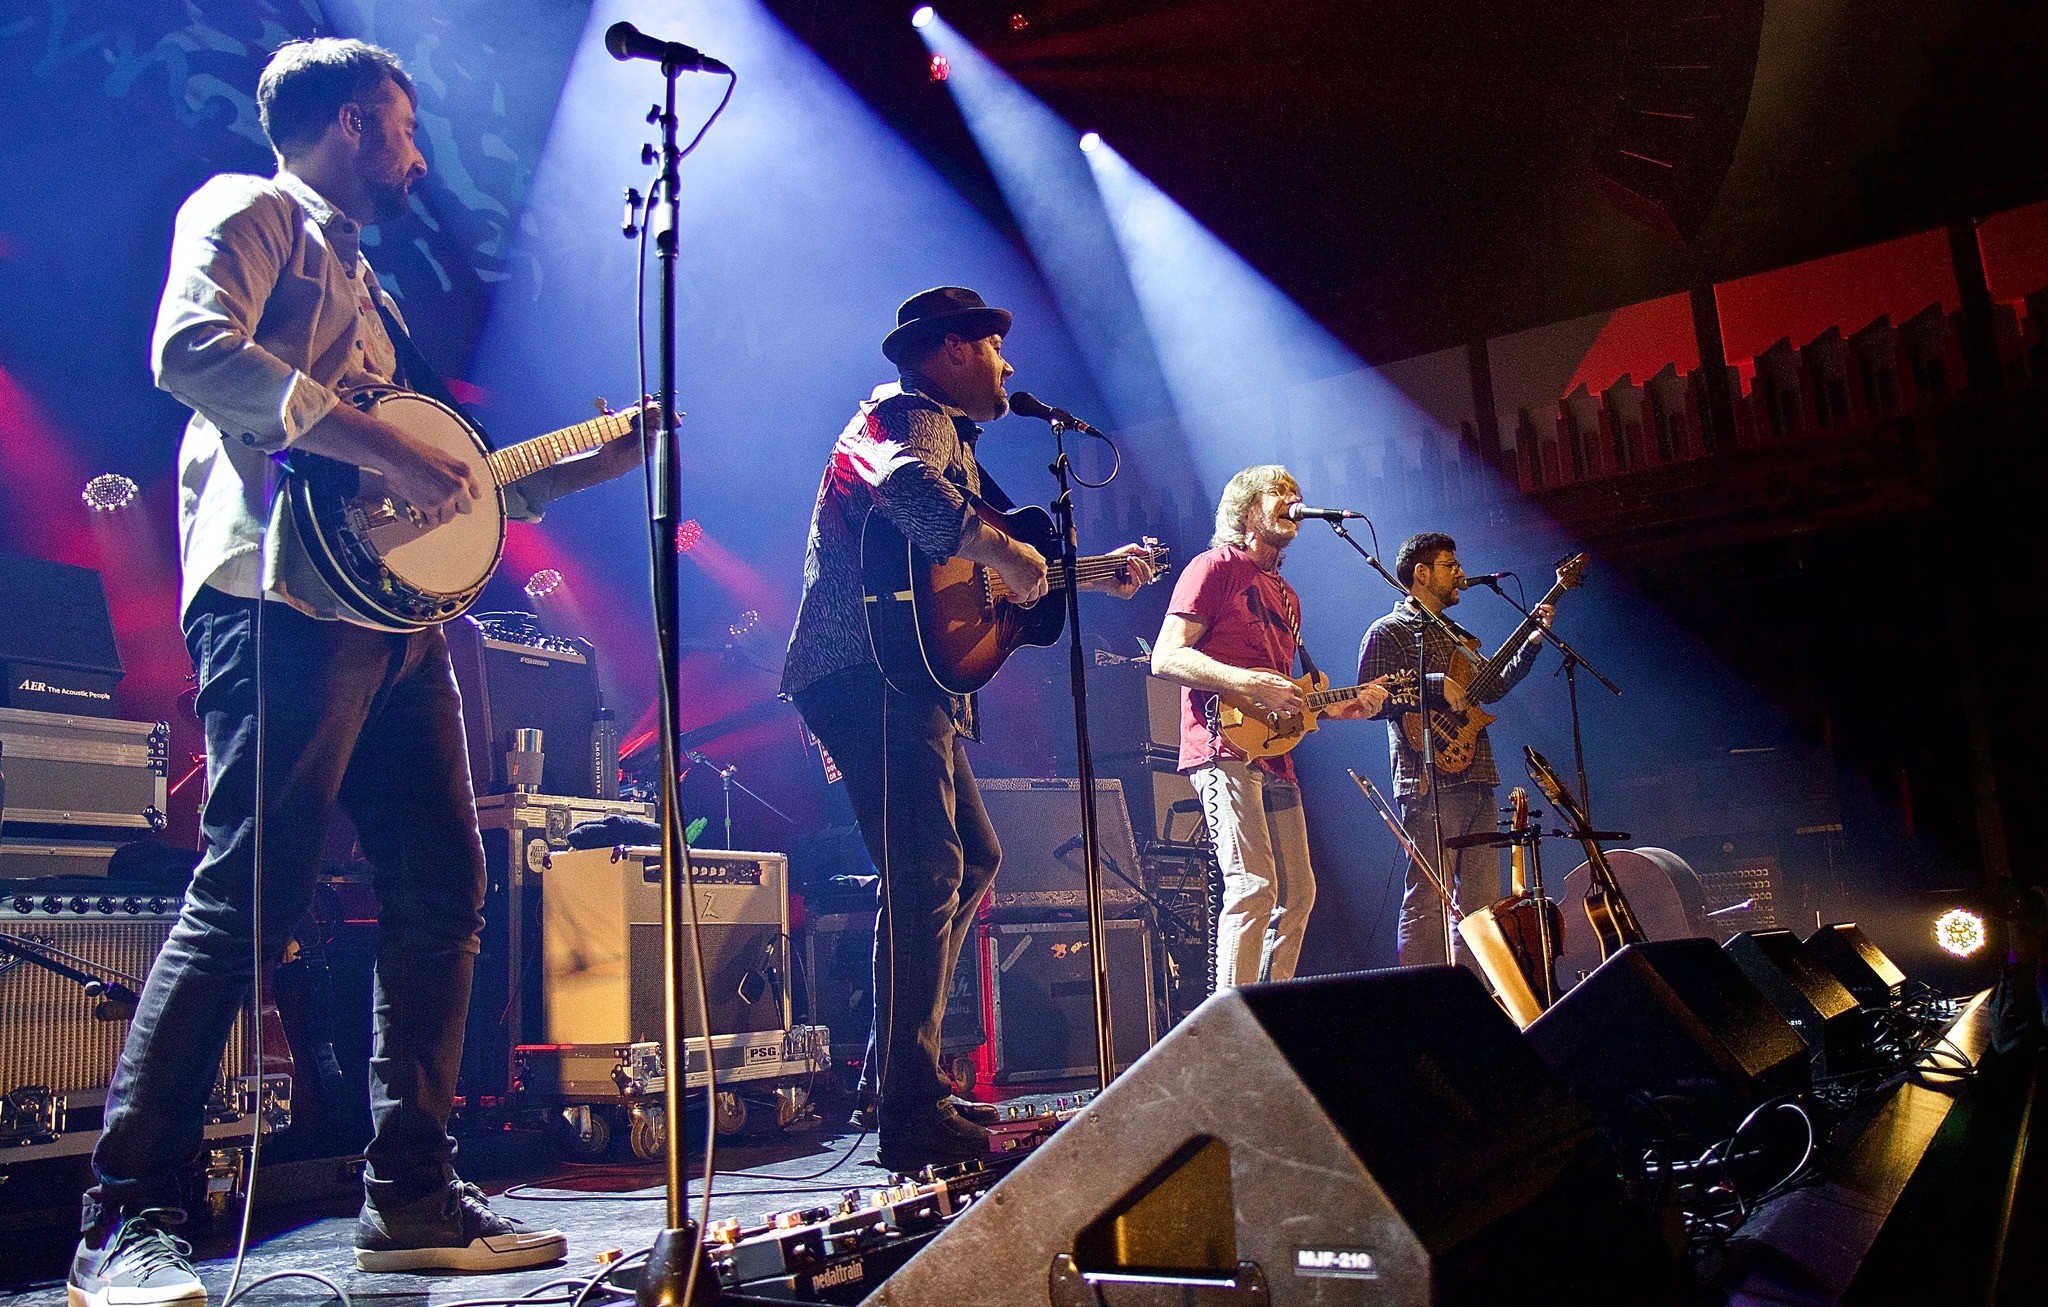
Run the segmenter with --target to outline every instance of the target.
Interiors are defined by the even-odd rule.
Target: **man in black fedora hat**
[[[840,433],[821,483],[807,546],[802,597],[781,686],[844,775],[866,846],[882,876],[874,959],[875,1024],[862,1083],[878,1088],[879,1161],[896,1172],[969,1159],[987,1152],[988,1132],[971,1105],[954,1100],[939,1067],[939,1031],[954,966],[1001,856],[962,743],[978,736],[973,697],[901,690],[884,679],[871,650],[863,602],[860,541],[869,513],[879,512],[930,561],[964,557],[992,569],[1012,594],[1029,603],[1047,594],[1047,559],[990,525],[974,511],[978,501],[1006,511],[1014,505],[975,463],[980,426],[1009,412],[1005,382],[1014,370],[1001,353],[1013,316],[963,287],[938,287],[905,300],[881,349],[901,378],[877,387]],[[1151,578],[1148,565],[1134,556],[1119,579],[1096,586],[1126,598]]]

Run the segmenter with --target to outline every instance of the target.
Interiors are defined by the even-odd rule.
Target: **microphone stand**
[[[655,431],[645,436],[651,489],[650,535],[654,618],[660,667],[660,844],[663,881],[664,1047],[664,1108],[666,1123],[666,1219],[644,1265],[636,1293],[637,1307],[691,1307],[716,1300],[720,1284],[708,1264],[699,1228],[688,1212],[686,1103],[688,1059],[687,1026],[681,1007],[684,995],[693,992],[692,963],[701,968],[700,953],[684,947],[684,930],[694,931],[696,922],[693,876],[679,803],[680,747],[677,712],[680,699],[680,655],[676,534],[681,513],[673,421],[676,397],[676,268],[679,251],[679,159],[675,83],[685,68],[673,60],[662,61],[666,101],[652,119],[660,126],[662,170],[649,206],[660,271],[660,383]],[[708,1096],[717,1094],[717,1075],[707,1030],[705,1042]]]
[[[125,1020],[132,1017],[139,999],[136,991],[125,984],[96,976],[48,956],[37,942],[0,934],[0,954],[38,967],[79,985],[87,997],[96,1000],[94,1018],[103,1021]]]
[[[1052,505],[1059,537],[1061,571],[1069,637],[1069,673],[1074,712],[1080,792],[1085,883],[1096,1027],[1098,1087],[1106,1090],[1115,1072],[1112,1023],[1109,995],[1094,762],[1090,743],[1086,672],[1087,658],[1080,621],[1077,536],[1070,476],[1072,466],[1063,442],[1068,423],[1056,416],[1048,421],[1055,439],[1056,459],[1049,465],[1060,490]]]
[[[1445,854],[1439,779],[1436,766],[1431,722],[1426,651],[1427,630],[1432,624],[1450,641],[1455,651],[1465,647],[1442,617],[1418,602],[1412,606],[1427,620],[1418,628],[1416,639],[1417,701],[1421,724],[1423,767],[1429,795],[1436,856],[1435,867],[1442,868]],[[1405,597],[1411,594],[1376,556],[1359,544],[1339,520],[1329,520],[1333,531],[1348,544],[1391,586]],[[1448,895],[1458,892],[1453,882],[1441,891],[1445,965],[1455,965],[1454,905]]]
[[[1582,666],[1605,688],[1618,698],[1622,693],[1621,689],[1587,660],[1571,645],[1553,632],[1547,624],[1537,623],[1535,629],[1564,656],[1564,662],[1560,669],[1567,679],[1569,705],[1581,809],[1590,824],[1591,819],[1589,786],[1585,765],[1576,674],[1577,668]],[[1515,600],[1506,595],[1496,581],[1479,582],[1484,585],[1525,618],[1533,621],[1533,615]]]
[[[686,755],[690,760],[710,769],[720,777],[723,790],[725,849],[733,850],[732,821],[732,792],[736,788],[791,826],[796,824],[792,818],[752,789],[735,779],[737,768],[734,764],[720,765],[699,751],[692,749]]]

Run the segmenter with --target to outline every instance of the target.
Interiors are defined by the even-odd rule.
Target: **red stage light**
[[[684,521],[676,530],[676,548],[678,553],[687,553],[703,539],[703,529],[695,519]]]
[[[551,568],[544,568],[532,574],[525,584],[524,591],[530,598],[539,599],[547,596],[559,590],[563,583],[564,578],[559,570]]]
[[[1009,21],[1010,29],[1014,32],[1023,32],[1029,27],[1029,20],[1022,12],[1011,14]]]
[[[934,82],[942,82],[948,80],[950,69],[950,61],[947,55],[941,54],[933,54],[930,59],[930,79]]]

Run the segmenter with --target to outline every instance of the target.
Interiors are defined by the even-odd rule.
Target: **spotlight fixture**
[[[120,474],[106,473],[94,477],[86,484],[81,493],[82,502],[93,512],[111,513],[127,507],[139,495],[139,485],[130,478]]]
[[[930,56],[929,70],[930,80],[934,82],[942,82],[947,81],[950,73],[950,61],[948,56],[944,54],[934,54]]]
[[[703,529],[697,520],[690,518],[676,528],[676,549],[679,554],[688,552],[700,542],[703,536]]]
[[[911,17],[911,25],[917,29],[923,29],[929,26],[936,17],[934,8],[929,5],[924,5],[915,9]]]
[[[1981,916],[1961,908],[1953,908],[1943,913],[1934,923],[1933,930],[1936,944],[1944,951],[1958,958],[1968,958],[1982,950],[1987,942],[1988,936],[1985,921]]]
[[[538,600],[558,591],[562,586],[564,578],[557,569],[548,568],[537,571],[529,577],[524,586],[524,592],[530,598]]]
[[[1082,134],[1079,140],[1079,148],[1085,153],[1092,153],[1098,149],[1102,143],[1101,138],[1097,132],[1089,131]]]
[[[1029,20],[1023,12],[1012,13],[1009,19],[1009,28],[1014,32],[1023,32],[1029,28]]]
[[[740,613],[735,621],[728,626],[728,636],[736,641],[747,636],[759,627],[761,618],[758,610],[748,609]]]

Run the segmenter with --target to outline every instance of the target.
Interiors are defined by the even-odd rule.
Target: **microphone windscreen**
[[[607,30],[605,37],[605,45],[609,53],[617,60],[625,61],[634,57],[632,48],[636,38],[640,36],[638,29],[630,22],[622,20],[611,25]]]

